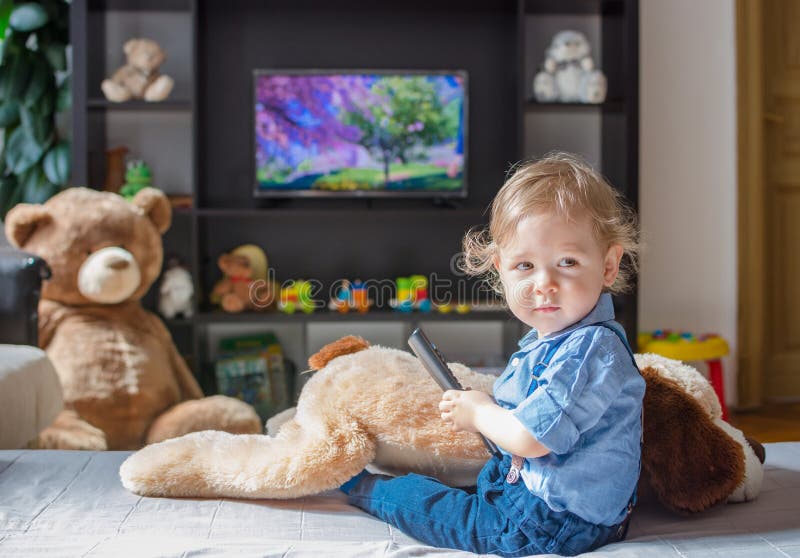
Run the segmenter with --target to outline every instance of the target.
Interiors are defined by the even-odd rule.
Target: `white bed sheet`
[[[470,556],[463,552],[431,548],[421,544],[388,525],[346,504],[344,496],[338,491],[294,501],[170,499],[141,498],[126,491],[119,482],[118,468],[128,452],[87,452],[10,450],[0,451],[0,557],[125,556],[208,556],[351,557]],[[762,493],[757,501],[745,504],[725,505],[691,517],[676,516],[655,505],[638,508],[627,541],[604,547],[590,555],[600,557],[697,557],[718,556],[752,558],[777,557],[800,557],[800,442],[767,444],[767,467]]]

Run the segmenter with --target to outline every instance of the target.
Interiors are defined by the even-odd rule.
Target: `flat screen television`
[[[467,192],[466,165],[468,88],[466,71],[304,70],[280,70],[254,71],[254,194],[259,197],[465,197]]]

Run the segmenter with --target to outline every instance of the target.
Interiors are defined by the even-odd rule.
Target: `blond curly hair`
[[[576,155],[562,152],[553,152],[540,159],[517,165],[492,202],[489,227],[475,227],[466,233],[463,242],[463,271],[470,275],[482,276],[496,292],[502,294],[502,285],[492,260],[513,237],[520,221],[532,214],[544,211],[554,211],[571,220],[586,216],[590,218],[594,234],[604,251],[614,245],[622,246],[624,254],[619,273],[613,285],[606,290],[612,293],[621,293],[630,289],[632,279],[638,270],[638,258],[640,247],[638,219],[620,192],[613,188],[603,176]]]

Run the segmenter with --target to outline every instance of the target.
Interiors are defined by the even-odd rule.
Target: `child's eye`
[[[533,264],[529,262],[521,262],[516,265],[515,269],[521,271],[525,271],[529,270],[533,268]]]
[[[566,257],[568,258],[563,258],[560,260],[558,265],[561,267],[571,267],[577,265],[577,261],[573,258],[572,258]]]

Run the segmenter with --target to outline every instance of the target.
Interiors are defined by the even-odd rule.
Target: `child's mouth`
[[[560,308],[556,306],[542,306],[534,309],[536,312],[547,313],[551,313],[556,311]]]

